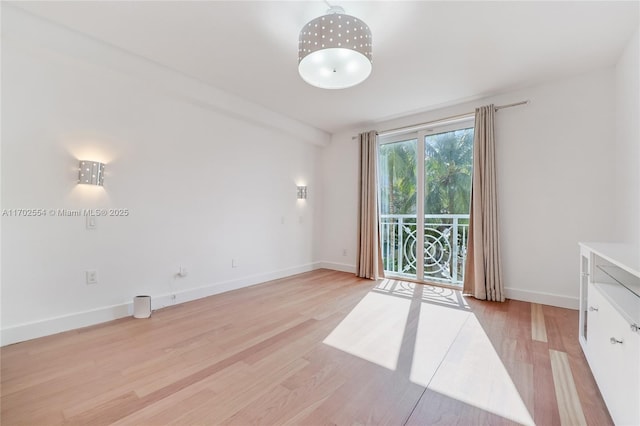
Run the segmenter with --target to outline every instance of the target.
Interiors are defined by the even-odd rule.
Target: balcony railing
[[[424,222],[424,257],[423,280],[461,286],[463,281],[469,222],[469,215],[451,214],[426,214]],[[385,272],[394,275],[417,278],[417,215],[381,215],[381,243],[384,267]]]

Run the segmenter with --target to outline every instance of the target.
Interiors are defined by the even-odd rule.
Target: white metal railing
[[[454,285],[461,285],[464,278],[464,266],[468,233],[469,215],[457,214],[426,214],[424,222],[424,261],[423,280],[428,281],[441,282]],[[381,243],[383,258],[384,270],[390,274],[417,278],[417,216],[409,214],[392,215],[381,215]]]

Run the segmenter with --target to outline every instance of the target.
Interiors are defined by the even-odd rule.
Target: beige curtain
[[[377,194],[377,131],[370,131],[359,135],[360,154],[359,173],[358,238],[356,276],[375,280],[384,276],[381,250],[379,236],[379,220]]]
[[[479,299],[502,302],[505,300],[501,269],[497,211],[496,176],[494,127],[495,108],[493,104],[475,109],[475,117],[472,188],[469,233],[463,290],[465,294],[469,294]]]

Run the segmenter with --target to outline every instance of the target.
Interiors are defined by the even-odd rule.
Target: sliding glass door
[[[417,241],[418,223],[417,219],[418,197],[417,160],[418,146],[417,139],[408,139],[381,144],[379,151],[379,193],[381,220],[381,236],[384,270],[396,273],[417,280],[419,267],[418,263],[419,253]]]
[[[379,153],[379,191],[381,222],[381,239],[384,268],[387,275],[458,286],[462,284],[468,231],[472,167],[473,129],[468,122],[457,126],[392,137],[381,138]]]

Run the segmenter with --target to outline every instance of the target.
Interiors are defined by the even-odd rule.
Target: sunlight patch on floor
[[[414,348],[410,377],[412,382],[426,387],[432,378],[458,334],[465,321],[472,314],[462,310],[444,307],[427,303],[421,303],[420,313]]]
[[[462,328],[458,337],[450,348],[449,352],[429,384],[429,389],[503,417],[525,425],[534,425],[533,419],[501,360],[485,332],[475,316],[470,315]]]
[[[505,367],[484,330],[459,292],[445,289],[432,291],[431,286],[392,280],[384,280],[361,300],[323,342],[330,346],[401,374],[407,374],[412,382],[449,397],[513,421],[526,425],[534,425],[532,417]],[[398,366],[399,359],[404,361]],[[407,329],[407,323],[413,324]]]
[[[371,292],[366,295],[358,304],[329,335],[323,342],[328,345],[391,370],[396,370],[397,363],[411,302],[411,299],[390,296]]]
[[[400,297],[413,298],[417,284],[421,292],[421,299],[426,302],[430,303],[460,309],[469,310],[471,309],[459,290],[449,288],[439,287],[427,284],[419,284],[405,281],[390,279],[383,280],[374,287],[373,291],[377,293],[389,294]]]

